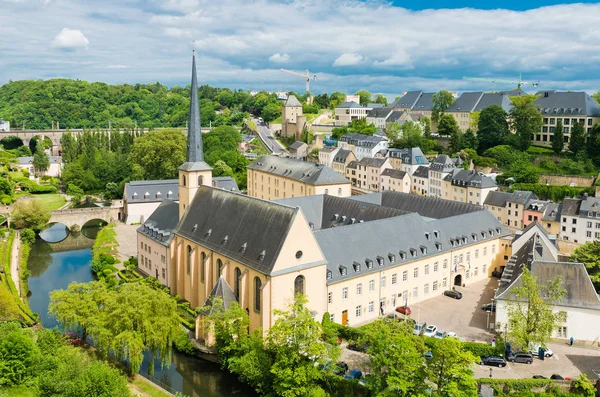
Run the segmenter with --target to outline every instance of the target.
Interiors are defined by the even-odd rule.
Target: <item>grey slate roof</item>
[[[541,96],[534,102],[540,107],[540,111],[544,117],[561,116],[591,116],[600,117],[600,106],[590,95],[585,92],[568,92],[546,91],[540,91],[537,93]]]
[[[527,210],[543,213],[545,213],[547,206],[552,203],[551,201],[543,200],[530,200],[527,205]]]
[[[131,181],[125,184],[124,192],[124,196],[129,203],[144,203],[160,201],[167,199],[177,201],[179,191],[177,178],[172,180],[161,180],[139,181]]]
[[[192,202],[187,208],[174,234],[176,234],[193,241],[223,255],[245,264],[264,274],[270,274],[294,219],[299,209],[272,202],[240,194],[205,186],[200,186]]]
[[[216,312],[223,312],[229,309],[234,302],[238,302],[234,292],[222,275],[221,275],[202,307],[200,312],[206,316]]]
[[[364,107],[357,103],[352,101],[353,102],[345,102],[339,105],[338,108],[362,108]]]
[[[393,108],[389,107],[376,107],[374,108],[373,108],[368,112],[366,117],[377,118],[382,118],[387,119],[388,116],[393,112]]]
[[[361,147],[372,147],[383,141],[386,141],[387,139],[383,137],[374,135],[372,136],[364,134],[356,133],[349,133],[339,138],[339,141],[346,142],[353,145]]]
[[[530,201],[528,200],[537,199],[537,197],[533,192],[529,191],[525,191],[515,190],[508,199],[507,201],[510,202],[525,205]]]
[[[417,111],[431,111],[433,107],[432,100],[434,93],[422,93],[422,94],[416,103],[413,107],[412,110]]]
[[[566,216],[578,216],[580,211],[580,208],[582,200],[578,199],[569,199],[565,198],[563,202],[562,208],[561,215]]]
[[[435,159],[430,162],[430,168],[435,171],[445,172],[449,172],[456,168],[455,163],[450,157],[444,154],[439,154]]]
[[[405,111],[398,110],[394,110],[390,115],[386,121],[390,123],[395,122],[399,122],[397,123],[402,124],[407,120],[400,120],[400,119],[405,113]]]
[[[480,100],[473,110],[474,111],[479,112],[487,107],[495,104],[500,106],[507,112],[509,112],[512,105],[510,100],[509,95],[516,96],[511,94],[501,93],[485,93]]]
[[[379,158],[365,157],[358,161],[358,165],[360,165],[366,167],[373,167],[378,168],[382,167],[387,160],[386,158]]]
[[[341,163],[345,163],[347,159],[351,152],[350,150],[342,149],[340,149],[336,155],[334,157],[333,162]]]
[[[192,74],[190,100],[190,106],[188,126],[188,134],[187,143],[186,162],[179,167],[179,170],[188,171],[198,171],[209,170],[213,169],[204,161],[203,148],[199,105],[197,79],[195,57],[195,53],[193,54],[192,69]]]
[[[383,219],[407,214],[409,212],[381,206],[376,204],[363,202],[345,198],[327,195],[316,195],[276,200],[276,202],[294,207],[300,207],[309,224],[313,230],[318,230],[344,226]]]
[[[499,207],[503,207],[506,206],[507,200],[511,197],[511,193],[504,192],[498,191],[492,191],[487,194],[485,202],[484,200],[484,205],[490,205]]]
[[[447,108],[445,112],[472,112],[475,108],[482,97],[484,92],[464,92]]]
[[[415,212],[422,216],[435,219],[457,216],[463,214],[481,211],[486,212],[482,206],[437,198],[405,193],[390,191],[383,191],[385,192],[360,195],[350,197],[350,199],[377,204],[387,207],[398,209],[410,212]]]
[[[560,204],[551,202],[546,206],[543,217],[541,218],[543,221],[560,222],[561,213],[562,209],[562,204]]]
[[[314,234],[328,263],[327,268],[331,277],[327,280],[328,285],[354,277],[379,271],[453,250],[458,243],[462,247],[490,239],[509,234],[508,230],[501,225],[489,212],[469,213],[450,218],[427,221],[417,214],[410,214],[369,222],[355,224],[340,228],[335,228],[317,231]],[[472,234],[476,235],[477,241],[473,239]],[[467,242],[461,241],[464,236]],[[485,232],[484,238],[480,232]],[[490,230],[495,233],[492,237]],[[369,261],[373,266],[368,266]]]
[[[403,179],[407,174],[406,172],[398,169],[388,168],[382,172],[381,176],[388,176],[395,179]]]
[[[425,166],[419,166],[414,172],[412,176],[415,177],[423,178],[427,179],[429,176],[429,168]]]
[[[580,216],[585,217],[591,217],[596,218],[595,213],[600,213],[600,198],[584,195],[581,201],[580,210]]]
[[[463,186],[481,188],[490,188],[497,187],[497,184],[489,177],[481,174],[474,171],[466,170],[456,170],[458,171],[448,175],[443,180],[450,181],[452,185],[457,186]]]
[[[355,160],[348,163],[349,164],[345,167],[348,169],[356,169],[358,164],[358,161]]]
[[[415,104],[422,94],[422,91],[412,91],[408,92],[400,98],[393,102],[391,106],[397,108],[403,108],[412,109]]]
[[[213,186],[221,189],[230,191],[239,192],[239,189],[236,180],[232,177],[214,177],[213,176],[212,181]]]
[[[302,107],[302,105],[298,100],[295,95],[289,95],[284,105],[284,107]]]
[[[423,153],[420,148],[416,147],[417,148],[401,149],[389,149],[388,156],[394,158],[400,158],[403,164],[416,165],[424,165],[429,164],[428,160]]]
[[[165,246],[169,246],[174,236],[174,232],[177,227],[179,220],[179,205],[177,202],[169,200],[163,200],[163,201],[143,224],[136,230],[140,233]]]
[[[306,162],[289,158],[284,158],[276,156],[263,156],[248,166],[247,168],[282,176],[302,182],[315,185],[324,185],[350,183],[350,181],[340,175],[325,165]]]
[[[307,144],[301,141],[296,141],[290,145],[288,149],[297,150],[304,146],[308,146]]]
[[[34,156],[25,156],[23,157],[18,157],[19,164],[22,165],[28,165],[33,163]],[[62,157],[58,156],[48,156],[50,164],[62,164]]]

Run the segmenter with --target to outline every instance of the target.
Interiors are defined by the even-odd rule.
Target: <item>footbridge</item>
[[[121,219],[122,207],[112,206],[108,206],[106,207],[78,208],[58,210],[52,211],[49,223],[62,223],[70,229],[77,224],[80,228],[86,223],[92,220],[101,220],[108,223],[117,221]]]

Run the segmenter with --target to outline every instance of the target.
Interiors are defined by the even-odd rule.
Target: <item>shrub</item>
[[[24,168],[23,170],[22,168],[22,174],[25,175],[23,176],[27,178],[31,175],[30,174],[28,170]]]
[[[12,197],[7,195],[3,195],[1,199],[0,200],[4,205],[9,205],[13,202],[13,198]]]
[[[190,340],[186,332],[180,329],[175,336],[174,341],[175,348],[179,351],[191,355],[195,355],[196,349]]]
[[[582,373],[579,377],[572,381],[571,387],[571,391],[582,395],[586,397],[592,397],[596,395],[596,389],[592,383],[588,378],[587,375]]]
[[[29,191],[33,194],[47,194],[56,193],[57,189],[54,186],[44,185],[31,184]]]
[[[112,265],[116,263],[118,261],[111,255],[105,254],[101,254],[99,258],[101,262],[106,263],[104,264]]]
[[[20,240],[25,244],[33,244],[35,241],[36,237],[35,232],[31,229],[27,228],[20,231]]]

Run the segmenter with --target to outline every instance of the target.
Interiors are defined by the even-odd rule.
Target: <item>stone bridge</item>
[[[113,206],[109,207],[103,207],[81,208],[58,210],[52,211],[51,217],[48,223],[62,223],[70,229],[76,225],[81,228],[88,222],[92,220],[101,220],[108,223],[117,221],[121,219],[122,207]]]

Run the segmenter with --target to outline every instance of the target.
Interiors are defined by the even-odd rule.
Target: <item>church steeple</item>
[[[182,217],[186,209],[192,201],[199,187],[202,185],[212,186],[212,168],[204,161],[200,115],[195,56],[193,51],[192,64],[192,74],[190,96],[190,111],[188,125],[186,162],[179,167],[179,216]]]
[[[198,93],[197,80],[195,56],[195,51],[193,51],[192,64],[191,94],[190,101],[190,110],[188,126],[188,138],[186,162],[195,162],[204,161],[203,153],[200,117],[200,110],[198,100]]]

